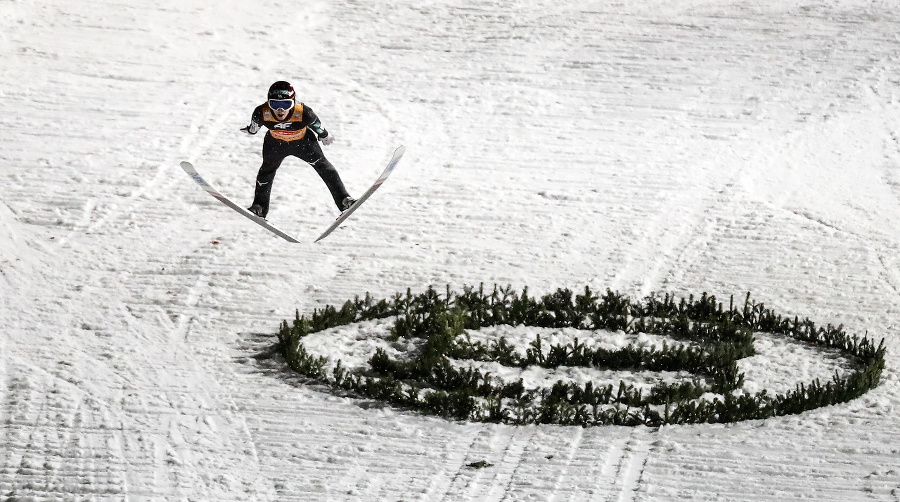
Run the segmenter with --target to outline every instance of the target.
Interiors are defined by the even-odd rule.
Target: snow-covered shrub
[[[817,327],[811,320],[787,319],[750,300],[749,293],[740,308],[731,300],[727,308],[713,296],[680,298],[653,295],[638,302],[608,290],[601,297],[587,288],[579,295],[565,288],[538,298],[497,286],[488,294],[482,287],[453,292],[449,288],[442,294],[431,288],[420,294],[395,295],[391,300],[353,299],[338,309],[330,306],[282,324],[278,337],[281,350],[292,370],[355,395],[386,401],[394,405],[454,419],[518,424],[609,425],[650,425],[731,422],[793,414],[854,399],[877,385],[884,366],[884,347],[866,338],[849,337],[840,326]],[[765,390],[750,394],[742,389],[744,378],[737,361],[754,355],[754,334],[763,332],[838,351],[851,362],[852,370],[823,384],[817,379],[783,394],[771,395]],[[389,339],[415,349],[401,357],[392,357],[382,347],[375,350],[366,367],[348,368],[340,361],[312,355],[304,348],[304,339],[314,333],[369,320],[395,318]],[[470,332],[497,325],[597,331],[660,336],[673,342],[655,346],[608,347],[575,339],[552,344],[539,334],[525,347],[512,344],[504,337],[473,341]],[[558,380],[550,386],[526,385],[522,378],[509,380],[479,368],[479,364],[496,368],[543,369],[578,368],[678,373],[682,378],[641,387],[621,380],[617,384]]]

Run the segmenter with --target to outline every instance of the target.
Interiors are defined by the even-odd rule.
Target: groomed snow
[[[351,1],[264,2],[0,0],[0,500],[400,500],[443,501],[900,500],[900,77],[900,12],[892,2],[562,1]],[[563,287],[617,290],[636,299],[655,292],[741,298],[748,292],[774,310],[887,340],[887,365],[879,387],[853,402],[766,421],[659,428],[511,426],[449,422],[335,394],[293,375],[271,350],[280,321],[369,292],[376,297],[479,284],[509,286],[538,295]],[[390,180],[340,229],[318,245],[311,242],[337,215],[324,186],[310,167],[290,158],[275,179],[270,221],[308,243],[291,246],[220,204],[192,182],[177,164],[186,159],[233,200],[250,203],[262,140],[239,132],[273,80],[288,79],[338,140],[325,150],[353,194],[359,194],[377,177],[396,145],[408,150]],[[837,362],[759,339],[760,354],[743,362],[749,380],[764,388],[793,387],[791,380],[830,374]]]

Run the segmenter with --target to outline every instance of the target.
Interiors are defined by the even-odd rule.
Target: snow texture
[[[656,501],[687,500],[900,501],[900,102],[900,13],[895,2],[851,0],[742,2],[649,0],[645,2],[440,0],[261,2],[4,0],[0,10],[0,500]],[[483,283],[543,294],[561,287],[617,290],[636,299],[655,292],[742,297],[748,291],[772,309],[887,340],[887,364],[881,385],[854,402],[764,421],[660,428],[513,426],[451,422],[338,395],[293,375],[271,351],[280,321],[369,292],[376,297]],[[308,243],[290,245],[220,205],[180,171],[179,160],[190,160],[229,197],[250,204],[262,140],[239,132],[273,80],[288,79],[338,140],[325,151],[352,193],[361,193],[379,174],[394,147],[405,144],[408,152],[387,184],[342,228],[318,245],[310,241],[337,216],[325,187],[308,165],[288,158],[275,180],[270,220]],[[752,385],[782,390],[831,372],[839,363],[760,339],[758,355],[742,363]]]

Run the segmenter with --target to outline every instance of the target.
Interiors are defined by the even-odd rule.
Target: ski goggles
[[[267,101],[269,106],[273,111],[288,110],[293,109],[294,105],[294,100],[290,99],[272,99]]]

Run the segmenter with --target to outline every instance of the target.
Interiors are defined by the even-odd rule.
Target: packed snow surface
[[[900,13],[895,2],[853,0],[805,1],[393,1],[313,0],[302,2],[0,0],[0,500],[659,501],[684,500],[900,501]],[[483,283],[543,294],[561,287],[619,291],[636,299],[652,293],[743,298],[746,292],[783,315],[798,315],[887,341],[887,364],[880,386],[853,402],[765,421],[655,428],[515,426],[451,422],[333,393],[292,374],[272,349],[280,321],[370,292],[374,297]],[[289,244],[221,205],[186,176],[178,162],[188,160],[226,195],[249,206],[263,138],[239,133],[273,81],[287,79],[338,140],[324,151],[357,196],[379,175],[395,146],[408,148],[391,179],[341,228],[318,245],[311,242],[337,215],[325,186],[312,169],[295,158],[285,161],[274,182],[270,221],[306,243]],[[828,355],[759,338],[757,355],[740,363],[754,389],[787,389],[844,367]],[[365,326],[331,339],[332,354],[364,351]]]

